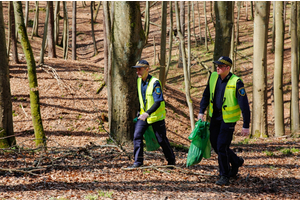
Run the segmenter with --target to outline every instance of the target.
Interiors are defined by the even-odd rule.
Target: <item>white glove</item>
[[[204,114],[200,114],[202,113],[198,114],[198,120],[202,119],[200,120],[204,121]]]
[[[144,113],[137,118],[140,120],[141,120],[145,121],[149,115],[149,114],[145,112],[146,113]]]
[[[241,135],[244,136],[248,136],[249,134],[249,128],[242,128]]]

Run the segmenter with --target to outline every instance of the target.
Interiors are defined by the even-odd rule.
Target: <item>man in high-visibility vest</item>
[[[206,108],[208,107],[208,113],[211,118],[210,127],[210,141],[214,150],[218,155],[220,178],[216,183],[218,185],[229,185],[229,177],[234,177],[237,175],[239,167],[243,166],[244,160],[242,157],[238,157],[229,147],[231,143],[235,126],[237,121],[240,120],[241,112],[243,116],[243,127],[241,133],[243,136],[249,135],[250,111],[249,104],[245,89],[244,84],[240,78],[230,72],[230,69],[232,65],[232,60],[228,57],[223,56],[216,61],[214,61],[217,71],[212,73],[210,77],[207,85],[204,91],[202,99],[200,103],[200,110],[198,118],[204,121],[204,113]]]
[[[134,137],[133,141],[134,145],[134,156],[135,161],[133,165],[127,168],[135,168],[139,167],[143,165],[143,135],[147,129],[149,125],[152,125],[153,130],[155,134],[157,140],[162,149],[166,159],[168,161],[168,165],[175,165],[175,156],[166,135],[165,119],[166,115],[165,104],[164,100],[160,81],[154,77],[149,74],[149,63],[144,60],[139,60],[133,68],[136,68],[138,77],[137,82],[137,87],[140,107],[139,116],[137,121],[135,125]]]

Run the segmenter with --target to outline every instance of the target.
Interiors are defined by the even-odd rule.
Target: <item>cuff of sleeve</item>
[[[249,124],[246,125],[245,123],[243,126],[243,128],[245,128],[249,129]]]

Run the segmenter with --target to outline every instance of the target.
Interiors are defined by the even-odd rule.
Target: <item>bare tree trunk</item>
[[[58,45],[59,33],[59,15],[60,5],[60,1],[57,1],[55,6],[54,17],[54,36],[55,44]]]
[[[250,1],[250,5],[251,15],[251,20],[254,20],[254,14],[253,5],[253,1]]]
[[[44,27],[44,33],[43,37],[41,50],[40,53],[40,59],[38,64],[41,65],[39,64],[44,64],[44,58],[45,46],[47,35],[48,24],[49,16],[49,2],[47,2],[46,15],[46,17]]]
[[[195,39],[195,45],[198,46],[197,37],[196,38],[195,27],[195,22],[194,7],[194,3],[196,2],[192,2],[192,14],[193,28],[193,32]]]
[[[93,14],[93,5],[94,1],[91,1],[90,7],[91,15],[91,22],[92,32],[92,36],[94,48],[94,55],[95,57],[98,53],[96,42],[95,37],[94,29]]]
[[[180,4],[180,23],[182,24],[180,24],[183,37],[185,36],[185,1],[181,1],[179,2]],[[179,48],[179,56],[178,63],[177,67],[179,68],[183,68],[183,57],[187,56],[182,52],[181,48]]]
[[[46,145],[46,139],[43,127],[41,115],[40,111],[39,94],[37,78],[36,73],[36,67],[34,58],[30,43],[29,42],[26,30],[24,23],[24,19],[23,14],[21,1],[14,2],[14,7],[16,19],[16,23],[19,34],[21,39],[21,43],[25,56],[27,64],[28,76],[30,92],[30,102],[31,112],[34,130],[36,146],[41,146],[45,147]]]
[[[156,50],[155,39],[155,35],[153,38],[153,44],[154,50],[153,53],[154,51],[153,65],[156,65]]]
[[[67,6],[65,1],[63,1],[63,5],[64,19],[63,41],[63,58],[66,59],[68,58],[68,50],[69,36],[69,32],[68,17]]]
[[[214,60],[218,60],[220,56],[229,56],[230,52],[232,29],[232,24],[233,26],[232,19],[232,2],[219,1],[215,1],[215,6],[216,24],[215,31],[216,31],[215,42],[214,54],[213,58]]]
[[[255,4],[254,30],[253,38],[254,42],[253,59],[253,89],[252,122],[252,133],[251,133],[253,137],[268,137],[268,132],[267,113],[268,115],[267,106],[267,47],[268,27],[270,7],[270,2],[266,1],[256,1]]]
[[[12,24],[10,12],[12,8],[13,9],[10,2],[8,4],[8,26],[7,41],[7,58],[9,59],[10,50],[11,44],[11,37],[10,39],[11,32],[11,28]],[[3,14],[3,11],[2,12]]]
[[[48,57],[51,58],[56,58],[56,48],[54,38],[54,18],[53,5],[53,1],[49,1],[49,11],[48,28],[48,32],[47,36],[48,44]]]
[[[205,23],[205,45],[206,51],[209,51],[208,46],[208,41],[206,40],[208,40],[207,36],[208,28],[207,18],[206,9],[206,1],[204,1],[204,9]]]
[[[148,41],[149,30],[150,24],[150,5],[149,7],[150,2],[148,1],[146,1],[145,17],[144,30],[146,39],[145,40],[145,45]]]
[[[166,82],[168,73],[170,66],[172,55],[172,50],[173,34],[173,14],[172,5],[172,1],[169,1],[170,15],[170,25],[169,40],[169,51],[168,55],[169,54],[166,70],[165,78],[165,82]],[[165,86],[165,83],[164,84]]]
[[[297,30],[297,2],[292,0],[291,5],[291,69],[291,81],[292,85],[291,104],[291,132],[294,133],[298,131],[299,131],[299,75],[298,60],[298,56],[297,49],[298,51],[297,43],[298,45]]]
[[[95,13],[94,20],[92,21],[96,22],[97,16],[100,9],[101,3],[101,2],[100,0],[97,6],[96,12]]]
[[[199,30],[199,34],[200,40],[199,38],[200,41],[200,45],[202,41],[201,27],[201,23],[200,16],[199,4],[197,0],[197,4],[198,16]],[[204,8],[205,10],[206,1],[204,1]]]
[[[39,20],[39,1],[37,1],[35,2],[36,8],[35,6],[36,11],[35,14],[34,23],[32,31],[32,35],[31,37],[32,39],[34,34],[34,36],[38,36],[38,32]]]
[[[272,46],[271,51],[274,52],[275,48],[275,37],[276,21],[275,22],[276,14],[275,12],[276,8],[276,1],[274,1],[272,2],[273,6],[273,19],[272,34]],[[283,16],[283,13],[282,14]]]
[[[190,118],[191,125],[191,129],[193,130],[195,126],[195,122],[194,115],[193,106],[190,94],[190,83],[188,79],[188,75],[187,64],[185,56],[182,57],[183,61],[184,77],[185,82],[185,86],[186,100],[188,105]],[[182,24],[179,17],[178,4],[179,3],[175,2],[175,8],[177,29],[178,35],[180,39],[181,43],[181,49],[184,56],[185,54],[185,47],[184,38],[182,33],[180,24]]]
[[[28,23],[29,11],[29,1],[26,1],[25,4],[25,27],[27,28],[28,27]]]
[[[1,62],[0,65],[0,138],[14,135],[13,128],[12,109],[11,92],[10,88],[9,69],[7,53],[6,44],[4,19],[3,18],[3,8],[1,0],[0,2],[0,54],[0,58]],[[0,139],[0,148],[8,148],[8,147],[16,144],[16,141],[14,136],[12,137],[7,138],[3,139]]]
[[[76,15],[77,17],[76,10],[76,3],[78,2],[74,1],[71,3],[73,4],[72,17],[72,60],[76,60],[76,28],[77,30],[76,23]]]
[[[104,40],[103,44],[104,48],[103,47],[104,51],[103,49],[104,57],[104,81],[106,85],[108,85],[107,80],[108,82],[108,77],[107,79],[108,73],[108,46],[107,37],[108,39],[106,32],[106,20],[104,10],[104,1],[103,3],[103,34]]]
[[[18,63],[19,63],[17,47],[16,29],[16,26],[14,12],[13,3],[12,1],[8,3],[12,4],[11,5],[10,15],[11,23],[11,29],[10,36],[12,44],[12,61],[17,64]]]
[[[231,41],[230,56],[229,56],[232,60],[233,63],[232,64],[231,70],[230,70],[233,74],[235,71],[235,62],[236,64],[235,56],[235,52],[233,52],[237,49],[235,49],[237,45],[235,43],[235,28],[234,23],[235,25],[234,20],[234,10],[235,2],[233,2],[232,5],[232,13],[233,11],[232,18],[232,23],[233,25],[231,35],[232,33],[231,37]]]
[[[143,31],[142,27],[141,16],[139,8],[139,2],[129,2],[115,1],[114,4],[114,17],[112,37],[115,39],[112,42],[112,53],[113,51],[111,70],[111,83],[114,83],[114,87],[112,87],[111,100],[112,106],[110,111],[112,116],[109,120],[111,125],[110,130],[111,135],[119,142],[125,142],[132,141],[134,128],[134,124],[132,122],[136,115],[138,108],[138,99],[136,94],[136,90],[132,90],[137,86],[135,70],[131,68],[140,59],[143,46],[145,38],[144,34],[139,34]],[[127,43],[132,43],[129,47],[124,48]],[[122,26],[118,25],[122,24]]]
[[[161,81],[161,85],[162,89],[164,88],[165,80],[165,74],[166,68],[165,70],[166,64],[166,57],[165,59],[166,51],[166,36],[167,18],[167,3],[166,1],[162,1],[162,5],[161,22],[161,45],[160,52],[161,56],[160,63],[160,69],[159,80]]]
[[[188,6],[188,13],[187,18],[188,16],[187,22],[188,20],[187,26],[188,24],[187,28],[188,38],[188,51],[187,60],[188,58],[187,67],[187,72],[189,84],[191,85],[190,78],[191,80],[191,33],[190,28],[191,30],[190,23],[190,3],[189,1],[187,2]]]
[[[248,1],[245,1],[246,7],[246,21],[248,21]]]
[[[282,1],[278,1],[274,2],[273,0],[273,7],[276,11],[273,13],[277,14],[273,16],[273,22],[276,29],[276,34],[275,32],[276,38],[275,37],[276,44],[275,49],[274,76],[274,80],[273,84],[274,90],[274,101],[275,107],[274,111],[275,121],[275,135],[276,137],[284,135],[285,131],[284,124],[284,109],[283,104],[284,106],[283,97],[283,60],[284,38],[284,32],[283,9],[283,3]],[[277,21],[274,21],[275,17]]]

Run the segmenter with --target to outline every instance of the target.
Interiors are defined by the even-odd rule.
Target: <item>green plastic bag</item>
[[[203,156],[205,158],[210,158],[211,156],[211,146],[209,138],[210,136],[209,126],[209,122],[204,122],[200,120],[196,122],[195,127],[191,134],[189,135],[188,139],[192,140],[188,153],[186,166],[188,167],[194,165],[198,163],[202,160]]]
[[[146,150],[149,151],[153,151],[157,150],[160,146],[156,138],[155,134],[151,125],[149,125],[143,136],[144,136],[144,137],[146,144]],[[138,118],[137,117],[132,121],[135,123],[136,123]]]

